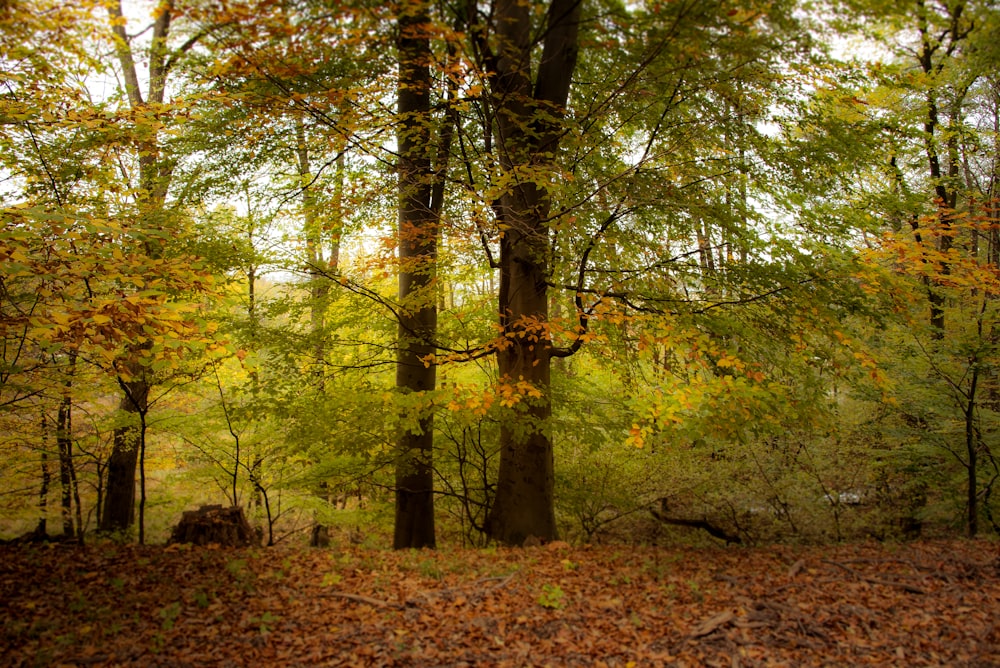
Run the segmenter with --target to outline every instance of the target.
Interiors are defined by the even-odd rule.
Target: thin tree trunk
[[[979,363],[977,359],[973,362],[969,393],[967,397],[965,416],[965,435],[967,455],[967,532],[969,537],[975,537],[978,532],[978,483],[977,479],[978,455],[978,447],[975,424],[976,395],[979,376]]]
[[[146,493],[146,475],[145,471],[146,441],[147,426],[146,419],[146,412],[142,410],[139,414],[140,422],[138,439],[139,443],[138,469],[139,471],[139,486],[140,494],[138,510],[138,542],[141,546],[145,544],[145,510],[147,498]]]
[[[75,475],[72,445],[72,394],[73,378],[75,373],[77,356],[76,352],[70,352],[68,360],[67,368],[57,415],[56,441],[59,456],[63,530],[63,534],[67,537],[75,536],[73,513],[73,500],[79,494],[75,490]],[[82,523],[77,523],[76,530],[82,532]],[[77,506],[77,516],[80,517],[80,510]]]
[[[957,153],[957,136],[954,132],[957,115],[961,108],[964,90],[952,103],[950,122],[951,137],[946,144],[948,156],[948,181],[945,180],[938,143],[937,131],[940,125],[940,109],[937,91],[931,87],[926,94],[926,114],[924,120],[924,145],[930,178],[933,185],[938,212],[939,236],[938,249],[943,256],[952,246],[951,227],[951,218],[954,214],[958,193],[954,183],[959,173]],[[938,38],[931,34],[924,0],[917,0],[918,10],[918,31],[921,37],[921,49],[918,55],[918,61],[925,76],[934,77],[942,72],[942,62],[935,62],[935,54],[942,46]],[[932,336],[936,339],[942,339],[945,334],[945,300],[934,280],[927,280]],[[949,41],[946,52],[950,52],[966,36],[959,31],[959,22],[963,9],[962,2],[950,9],[952,23],[945,35]],[[950,274],[950,267],[947,262],[942,262],[940,269],[942,275]]]
[[[75,465],[70,466],[70,480],[75,511],[76,527],[77,527],[76,536],[79,543],[83,544],[85,530],[83,520],[82,508]],[[100,502],[100,498],[98,495],[98,506]]]
[[[327,266],[330,272],[336,274],[339,270],[339,264],[342,240],[344,229],[344,192],[346,169],[346,142],[342,141],[339,145],[335,164],[334,187],[332,206],[332,214],[333,220],[329,230],[329,257],[327,261]]]
[[[72,443],[72,402],[68,394],[63,396],[58,409],[56,438],[59,457],[61,494],[61,510],[64,536],[71,537],[75,535],[73,517],[73,500],[72,481],[75,476],[72,472],[73,466]]]
[[[323,389],[325,375],[323,363],[326,355],[324,336],[327,306],[330,288],[328,273],[323,252],[323,231],[321,225],[317,199],[315,195],[305,125],[303,119],[296,119],[296,159],[302,198],[303,230],[306,243],[307,265],[306,269],[310,277],[310,332],[314,339],[315,373],[318,379],[319,389]]]
[[[45,441],[41,452],[41,464],[42,478],[38,501],[39,517],[35,532],[38,537],[43,537],[47,536],[47,518],[48,494],[51,478],[51,474],[48,465],[48,453],[46,449],[48,437],[48,421],[44,413],[41,415],[41,432]]]

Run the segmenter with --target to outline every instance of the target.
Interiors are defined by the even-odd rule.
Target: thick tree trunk
[[[505,544],[520,545],[529,537],[545,540],[557,539],[554,509],[554,457],[549,424],[551,414],[550,383],[550,344],[545,326],[548,320],[547,273],[547,236],[542,230],[531,236],[509,230],[501,246],[500,301],[502,331],[509,344],[497,353],[501,383],[527,383],[541,394],[537,397],[525,397],[513,410],[516,414],[501,423],[501,444],[496,496],[488,524],[490,536]]]
[[[125,423],[114,430],[112,452],[107,465],[107,479],[103,510],[99,529],[103,532],[123,531],[132,526],[135,514],[135,490],[136,474],[139,456],[141,431],[139,423],[141,415],[146,412],[149,384],[141,378],[125,384],[128,389],[124,391],[119,408],[124,414]]]
[[[138,430],[134,427],[120,427],[115,430],[111,454],[108,460],[108,476],[104,497],[104,509],[101,515],[100,531],[125,531],[131,526],[135,516],[135,471],[139,456],[138,439]]]
[[[429,22],[427,3],[418,3],[399,19],[398,55],[399,63],[398,106],[399,254],[398,293],[401,306],[398,333],[396,388],[403,393],[426,393],[434,390],[436,382],[436,365],[427,361],[435,352],[434,341],[438,324],[434,284],[438,229],[437,213],[432,206],[432,168],[430,156],[430,122],[431,54],[427,26]],[[397,438],[394,549],[435,547],[432,452],[433,444],[433,411],[429,406],[422,410],[415,427],[403,429]]]
[[[497,353],[501,384],[520,385],[524,396],[512,409],[515,414],[501,425],[500,458],[496,497],[486,526],[491,537],[505,544],[520,545],[527,539],[553,540],[558,537],[554,509],[554,456],[550,430],[551,402],[550,392],[551,342],[548,327],[549,238],[549,192],[536,184],[547,180],[554,168],[562,128],[560,122],[576,63],[580,0],[556,0],[548,7],[547,26],[536,78],[531,73],[533,41],[532,6],[517,0],[500,0],[496,5],[493,25],[498,37],[499,53],[491,82],[492,102],[496,116],[495,142],[502,169],[512,176],[512,185],[494,206],[499,227],[503,231],[500,248],[499,320],[503,342]],[[513,176],[528,173],[528,177]]]

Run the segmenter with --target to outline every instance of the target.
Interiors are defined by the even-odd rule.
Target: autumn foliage
[[[754,550],[687,550],[614,546],[573,548],[561,543],[521,550],[370,551],[338,546],[329,550],[233,550],[176,546],[167,549],[101,544],[82,549],[66,546],[3,547],[0,571],[0,643],[5,665],[226,665],[507,666],[906,665],[911,666],[992,665],[1000,652],[1000,578],[995,544],[973,541]]]
[[[0,520],[3,663],[530,665],[985,663],[997,655],[995,548],[980,536],[1000,532],[1000,12],[995,2],[840,0],[822,5],[798,0],[371,2],[0,0]],[[143,547],[169,540],[216,544],[220,536],[246,548]],[[333,534],[333,550],[303,551],[306,535],[322,546]]]

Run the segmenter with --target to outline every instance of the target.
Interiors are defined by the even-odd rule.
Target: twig
[[[495,591],[507,585],[514,577],[518,571],[514,571],[509,574],[504,576],[492,576],[484,577],[466,585],[439,590],[422,592],[420,596],[427,598],[439,596],[447,596],[451,594],[472,588],[476,588],[478,597],[480,597],[486,593]],[[478,589],[479,585],[492,581],[498,581],[496,584],[486,589]]]
[[[760,599],[753,604],[759,609],[768,609],[777,614],[780,620],[793,623],[803,635],[811,635],[819,638],[828,643],[833,642],[829,636],[816,621],[813,616],[804,614],[799,608],[772,600]],[[814,646],[802,639],[794,641],[804,643],[808,646]]]
[[[731,610],[726,610],[704,621],[695,629],[690,633],[690,638],[698,638],[706,636],[735,620],[737,615]]]
[[[516,570],[505,576],[495,576],[483,578],[474,582],[472,586],[491,581],[498,581],[496,585],[491,586],[487,591],[495,591],[507,585],[514,577],[517,573]]]
[[[870,564],[877,565],[889,563],[897,563],[907,565],[918,571],[934,571],[933,567],[919,564],[910,559],[900,558],[854,558],[844,560],[839,563],[848,564]]]
[[[927,591],[916,586],[901,582],[868,577],[863,575],[855,570],[844,564],[830,560],[822,560],[823,563],[833,565],[844,570],[852,575],[859,580],[872,584],[889,586],[901,588],[905,591],[916,594],[926,594]]]
[[[379,607],[387,607],[401,609],[405,606],[398,603],[386,601],[365,596],[338,591],[328,591],[323,595],[342,598]]]

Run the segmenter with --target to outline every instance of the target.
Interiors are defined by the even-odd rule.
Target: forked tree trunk
[[[498,224],[503,233],[500,246],[499,322],[503,344],[497,353],[501,384],[528,384],[539,396],[525,396],[514,409],[515,414],[501,424],[500,458],[495,501],[486,525],[490,536],[503,544],[520,545],[529,537],[549,541],[558,538],[554,510],[554,459],[550,428],[550,374],[552,347],[548,327],[549,235],[549,192],[537,184],[547,180],[554,169],[562,128],[559,121],[565,108],[578,51],[577,39],[581,4],[580,0],[554,0],[548,8],[547,23],[537,77],[531,73],[533,50],[532,5],[518,0],[498,0],[492,24],[497,36],[498,51],[495,74],[491,78],[491,100],[495,113],[495,145],[502,169],[509,174],[529,174],[527,179],[512,178],[513,184],[494,206]]]
[[[101,531],[115,531],[128,529],[134,521],[135,481],[139,455],[140,433],[134,417],[145,416],[151,381],[138,360],[146,350],[143,344],[129,345],[127,366],[129,375],[119,406],[129,419],[114,432],[112,450],[108,463],[108,474],[104,509],[99,527]],[[173,11],[173,0],[161,1],[153,26],[151,46],[149,50],[148,87],[145,100],[142,94],[131,45],[125,29],[120,0],[107,4],[118,59],[122,69],[129,104],[134,111],[147,111],[152,106],[163,105],[168,70],[166,43]],[[156,132],[152,132],[138,143],[139,188],[137,219],[147,216],[155,217],[163,210],[172,168],[161,160]],[[154,258],[161,256],[161,241],[152,240],[143,243],[146,254]]]

